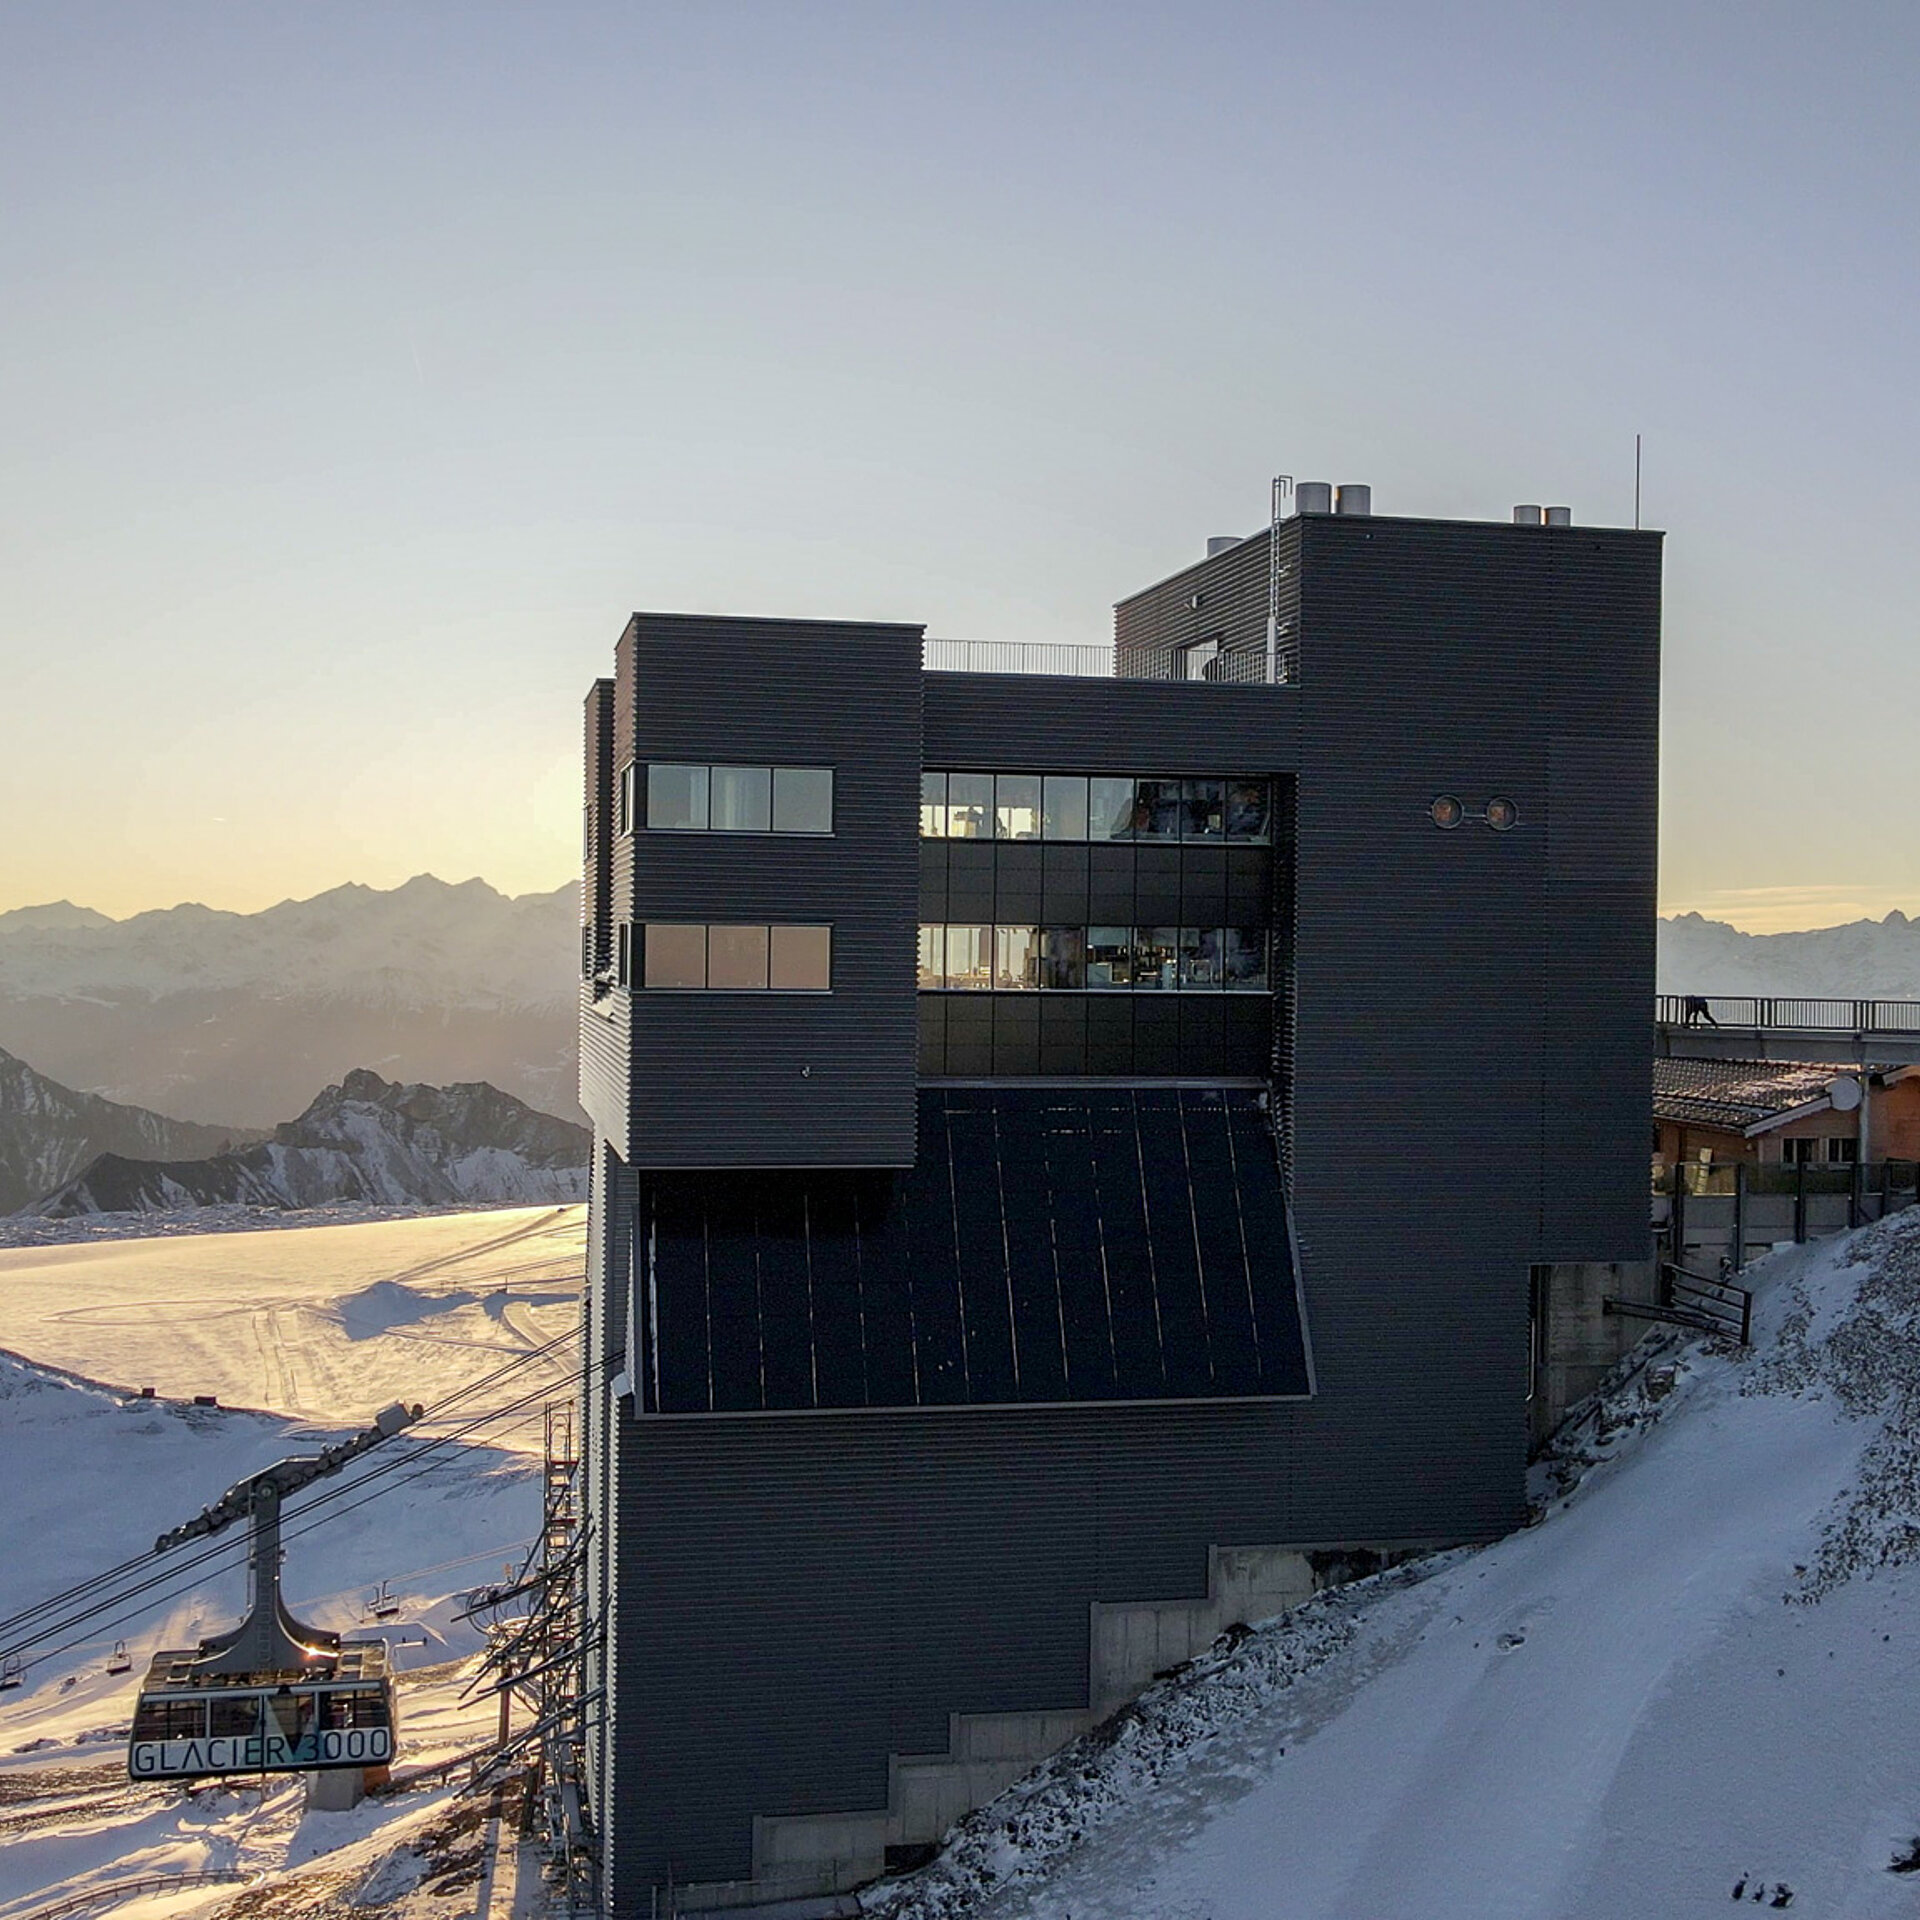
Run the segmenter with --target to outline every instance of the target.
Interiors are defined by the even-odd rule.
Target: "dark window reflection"
[[[1201,990],[1221,987],[1223,974],[1222,953],[1224,941],[1223,931],[1218,929],[1181,928],[1180,932],[1179,965],[1179,985],[1185,990]]]
[[[1093,927],[1088,930],[1086,954],[1086,984],[1090,989],[1124,988],[1132,985],[1132,929],[1128,927]]]
[[[1136,838],[1135,815],[1135,782],[1130,778],[1095,776],[1089,780],[1090,838],[1096,840]]]
[[[1167,927],[1145,927],[1137,929],[1134,950],[1134,986],[1138,989],[1174,990],[1178,984],[1177,965],[1179,929]]]
[[[1086,985],[1086,935],[1084,929],[1075,928],[1048,928],[1042,930],[1041,985],[1049,989],[1080,989]]]
[[[947,837],[958,839],[985,839],[991,837],[994,777],[989,774],[955,773],[948,774]]]
[[[1267,984],[1268,933],[1264,928],[1229,928],[1224,931],[1224,983],[1228,989],[1264,989]]]
[[[1179,839],[1182,819],[1182,783],[1178,780],[1142,780],[1137,783],[1135,818],[1136,837],[1169,840]]]
[[[1224,782],[1213,779],[1189,779],[1182,783],[1183,805],[1183,837],[1189,839],[1207,839],[1223,837],[1224,832]]]
[[[1048,840],[1083,841],[1089,839],[1088,782],[1086,776],[1066,775],[1047,775],[1044,780],[1043,801],[1043,837]]]
[[[995,813],[995,837],[1004,840],[1034,840],[1040,836],[1041,780],[1037,774],[1003,774],[996,776]]]
[[[1270,802],[1268,783],[1262,780],[1236,779],[1227,784],[1225,806],[1226,837],[1231,840],[1264,840],[1268,837]]]

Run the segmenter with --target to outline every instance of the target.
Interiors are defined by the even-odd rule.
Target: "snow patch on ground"
[[[1421,1920],[1617,1920],[1724,1913],[1731,1902],[1871,1920],[1912,1913],[1916,1880],[1892,1869],[1920,1835],[1920,1475],[1920,1418],[1920,1212],[1836,1242],[1789,1251],[1756,1266],[1756,1351],[1662,1334],[1537,1470],[1538,1523],[1484,1549],[1411,1562],[1223,1641],[959,1826],[932,1867],[868,1892],[866,1908],[891,1920]]]

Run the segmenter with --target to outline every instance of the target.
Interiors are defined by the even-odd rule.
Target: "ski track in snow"
[[[1552,1499],[1542,1523],[1475,1552],[1438,1557],[1325,1596],[1156,1688],[1118,1726],[1069,1750],[958,1828],[932,1868],[867,1896],[869,1908],[902,1920],[1678,1920],[1791,1895],[1794,1912],[1868,1920],[1920,1914],[1920,1882],[1887,1870],[1920,1827],[1920,1532],[1915,1529],[1920,1439],[1920,1213],[1760,1264],[1755,1354],[1678,1342],[1612,1399],[1578,1485]]]

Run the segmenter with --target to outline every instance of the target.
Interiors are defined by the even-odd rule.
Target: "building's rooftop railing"
[[[923,643],[923,667],[929,671],[1112,677],[1114,670],[1114,654],[1111,645],[1095,644],[957,640],[927,638]]]
[[[923,666],[926,671],[1116,677],[1115,650],[1109,645],[1092,643],[983,641],[926,638],[923,643]],[[1199,648],[1176,650],[1170,658],[1173,670],[1150,674],[1131,672],[1118,675],[1127,678],[1186,678],[1218,683],[1261,684],[1268,679],[1264,646],[1237,645],[1206,652],[1204,659]]]
[[[1656,997],[1656,1021],[1662,1025],[1756,1029],[1774,1028],[1854,1034],[1883,1033],[1920,1034],[1920,1001],[1896,1001],[1789,997],[1662,994]]]

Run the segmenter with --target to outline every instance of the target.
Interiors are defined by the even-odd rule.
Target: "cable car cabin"
[[[394,1691],[384,1642],[347,1643],[297,1669],[246,1674],[207,1672],[201,1649],[167,1650],[155,1655],[140,1691],[131,1728],[128,1769],[135,1780],[182,1779],[218,1775],[385,1767],[394,1757]]]

